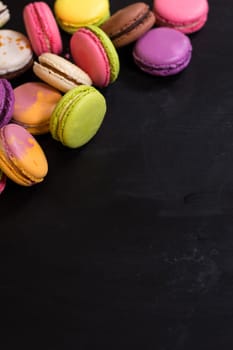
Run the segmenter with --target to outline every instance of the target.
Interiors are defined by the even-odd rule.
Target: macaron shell
[[[0,32],[0,77],[9,79],[22,73],[32,65],[33,61],[32,59],[33,55],[30,43],[27,37],[21,33],[13,30],[8,29],[1,29]]]
[[[208,12],[209,8],[207,0],[179,0],[175,1],[171,0],[154,0],[154,10],[157,15],[167,21],[175,24],[184,26],[191,23],[195,22],[199,22],[200,18],[206,17]]]
[[[56,22],[52,12],[49,6],[44,2],[33,2],[35,3],[30,3],[24,7],[23,13],[23,17],[26,30],[31,44],[34,51],[38,56],[44,52],[52,52],[58,54],[62,53],[62,42],[59,30]]]
[[[56,107],[51,118],[51,131],[52,135],[56,140],[60,140],[64,145],[73,148],[81,147],[93,138],[102,124],[106,111],[106,104],[105,99],[101,93],[92,87],[81,86],[71,90],[65,94]]]
[[[32,135],[26,130],[22,127],[15,124],[8,124],[1,129],[1,146],[4,147],[5,159],[8,158],[8,162],[12,163],[14,169],[18,169],[19,175],[21,177],[25,177],[25,182],[32,184],[42,181],[46,175],[48,170],[48,165],[47,160],[43,151],[38,143]],[[9,177],[12,175],[6,173]]]
[[[15,99],[13,89],[11,84],[8,80],[4,79],[0,79],[0,128],[5,125],[8,124],[12,117]]]
[[[138,2],[123,8],[116,12],[106,21],[101,25],[101,29],[108,35],[116,47],[121,47],[126,45],[136,40],[146,32],[154,25],[155,21],[155,16],[150,9],[148,5],[142,2]]]
[[[56,0],[54,4],[54,11],[58,22],[63,29],[73,34],[79,26],[80,27],[91,24],[98,25],[102,24],[110,15],[109,2],[108,0]]]
[[[56,105],[62,96],[60,92],[55,89],[47,84],[39,82],[29,82],[19,86],[14,89],[15,101],[12,121],[17,123],[25,127],[30,133],[35,134],[41,134],[49,131],[49,120],[54,109]]]
[[[0,194],[4,191],[6,184],[6,176],[0,169]]]
[[[189,38],[184,34],[174,29],[163,27],[152,29],[136,42],[133,52],[134,59],[137,65],[143,70],[151,74],[164,76],[167,75],[176,74],[187,66],[191,58],[192,46]]]

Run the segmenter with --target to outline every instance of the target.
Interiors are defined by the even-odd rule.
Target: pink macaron
[[[38,56],[45,52],[49,52],[59,54],[62,52],[62,41],[60,33],[54,16],[52,11],[48,5],[44,2],[31,2],[24,7],[23,12],[23,17],[25,28],[33,50],[36,55]]]
[[[70,50],[72,58],[75,64],[79,67],[85,72],[89,75],[94,85],[98,87],[105,87],[112,83],[117,79],[119,72],[120,68],[120,64],[118,54],[112,42],[107,34],[100,28],[96,26],[90,25],[89,26],[81,27],[72,35],[70,42]]]
[[[171,27],[184,33],[190,34],[199,30],[204,26],[207,20],[209,9],[208,1],[206,0],[154,0],[154,11],[157,19],[156,24],[162,26],[166,26]]]

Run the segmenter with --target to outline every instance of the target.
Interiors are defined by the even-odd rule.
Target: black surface
[[[193,56],[189,67],[179,75],[169,78],[154,78],[139,71],[132,61],[132,45],[120,50],[121,71],[118,81],[102,91],[107,100],[108,110],[104,123],[95,138],[82,149],[70,150],[52,139],[49,134],[38,137],[49,161],[49,174],[42,184],[29,188],[21,187],[9,181],[6,190],[0,197],[1,220],[0,251],[0,286],[1,296],[0,313],[2,322],[0,344],[3,350],[20,348],[53,350],[68,349],[155,349],[160,350],[231,349],[233,344],[233,102],[233,88],[232,1],[211,0],[208,24],[201,31],[191,36]],[[22,8],[28,1],[8,1],[12,19],[5,27],[25,32],[22,19]],[[15,86],[35,78],[31,71],[11,83]],[[119,0],[111,2],[112,12],[132,2]],[[69,35],[63,33],[64,53],[68,52]],[[47,1],[52,7],[54,1]]]

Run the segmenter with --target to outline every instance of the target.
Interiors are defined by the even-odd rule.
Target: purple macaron
[[[161,27],[159,28],[155,28],[150,30],[139,39],[136,43],[133,50],[133,57],[136,64],[140,69],[149,74],[157,76],[168,76],[176,74],[180,72],[187,67],[191,59],[192,53],[192,46],[189,37],[177,30],[165,27]]]
[[[15,101],[13,88],[11,84],[8,80],[4,79],[0,79],[0,128],[7,124],[8,124],[12,117],[14,106],[14,101]]]

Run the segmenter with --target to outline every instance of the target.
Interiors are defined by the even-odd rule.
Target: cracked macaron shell
[[[93,87],[83,85],[72,89],[66,93],[58,103],[53,112],[50,121],[50,130],[53,138],[60,142],[64,145],[71,148],[77,148],[82,146],[92,139],[102,124],[106,111],[106,102],[104,96],[97,90]]]
[[[174,29],[165,27],[153,28],[137,41],[134,47],[133,52],[134,61],[139,68],[147,73],[152,75],[163,76],[173,75],[178,73],[188,66],[192,53],[192,47],[191,42],[188,36]]]
[[[27,130],[20,126],[12,123],[5,126],[0,129],[0,167],[5,174],[12,180],[17,183],[24,186],[30,186],[43,181],[48,171],[48,165],[46,157],[41,147],[35,139]]]

